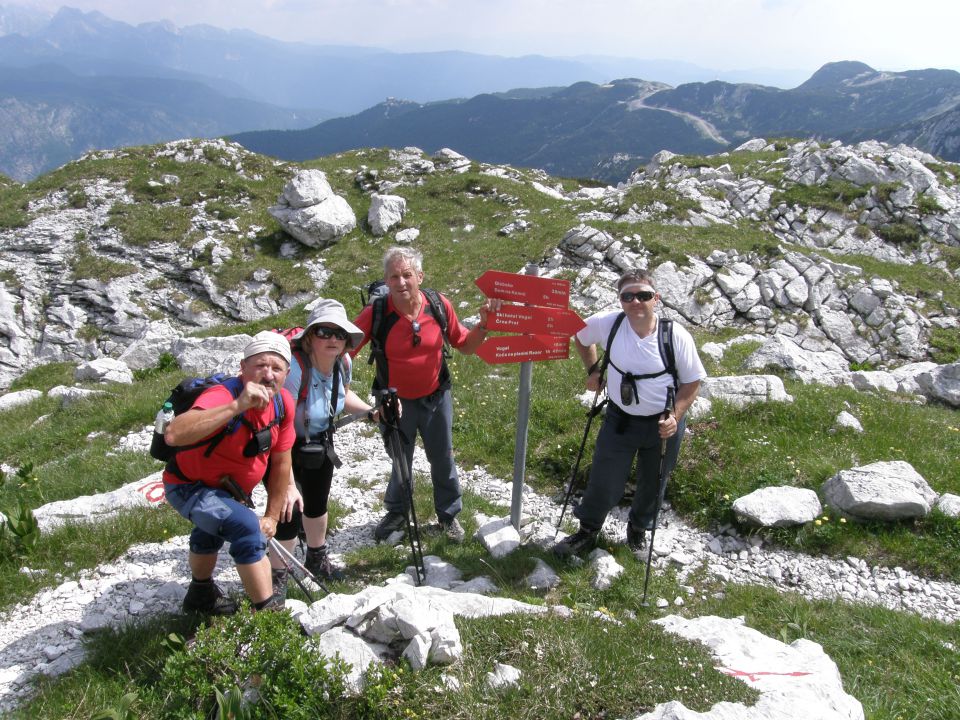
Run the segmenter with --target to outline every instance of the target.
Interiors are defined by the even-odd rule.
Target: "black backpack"
[[[660,356],[665,368],[660,372],[638,375],[630,373],[625,373],[616,366],[610,358],[612,343],[625,317],[625,313],[620,312],[617,317],[608,336],[603,358],[600,365],[601,379],[608,365],[611,365],[622,375],[624,379],[632,384],[634,395],[637,395],[635,381],[657,377],[667,373],[671,375],[675,391],[679,387],[679,381],[675,362],[673,334],[673,321],[661,318],[658,322],[658,348]]]
[[[388,366],[385,348],[387,335],[400,317],[396,312],[387,313],[388,291],[379,290],[387,287],[381,280],[370,284],[368,288],[368,300],[372,307],[372,315],[370,335],[370,345],[371,349],[368,364],[376,364],[376,375],[373,382],[373,394],[378,397],[380,391],[390,387]],[[448,319],[443,299],[438,291],[427,288],[420,288],[427,300],[427,310],[434,316],[440,327],[443,339],[442,363],[439,375],[440,390],[450,388],[450,375],[446,360],[451,356],[448,332]]]
[[[242,393],[243,385],[239,377],[218,373],[205,377],[187,377],[173,388],[166,402],[171,404],[175,416],[188,411],[200,395],[206,390],[217,385],[221,385],[228,389],[235,400]],[[211,437],[196,443],[184,446],[173,447],[167,444],[162,433],[154,432],[150,449],[150,455],[158,460],[169,461],[173,460],[178,452],[208,445],[204,456],[209,457],[218,444],[228,435],[234,433],[242,423],[252,432],[256,432],[241,414],[231,419],[220,431]],[[281,422],[284,416],[284,404],[279,393],[274,398],[274,420],[263,429],[271,428]]]

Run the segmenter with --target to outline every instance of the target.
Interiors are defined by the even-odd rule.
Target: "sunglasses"
[[[621,302],[628,303],[637,300],[643,302],[651,301],[656,295],[655,291],[641,290],[642,291],[630,292],[629,291],[620,293],[619,297]]]
[[[422,340],[421,336],[419,334],[421,327],[418,321],[412,321],[412,329],[413,333],[412,342],[413,347],[418,347]]]
[[[348,333],[340,328],[320,326],[313,326],[312,331],[313,335],[321,339],[328,339],[332,337],[341,340],[346,340],[348,336]]]

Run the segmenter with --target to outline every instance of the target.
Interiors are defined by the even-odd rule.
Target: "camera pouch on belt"
[[[319,469],[328,459],[327,449],[324,443],[308,443],[299,447],[296,456],[297,463],[300,468],[311,470]]]

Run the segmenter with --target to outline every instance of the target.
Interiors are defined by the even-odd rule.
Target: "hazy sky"
[[[762,67],[813,70],[832,60],[860,60],[882,71],[933,67],[960,70],[960,44],[955,37],[960,24],[960,2],[953,0],[606,0],[163,0],[76,0],[66,4],[85,10],[98,10],[111,17],[131,24],[167,18],[179,26],[204,23],[226,28],[247,28],[279,39],[334,44],[358,44],[405,51],[460,50],[506,55],[542,54],[551,56],[593,54],[686,61],[721,71]],[[61,0],[0,0],[3,5],[18,4],[53,10],[64,4]]]

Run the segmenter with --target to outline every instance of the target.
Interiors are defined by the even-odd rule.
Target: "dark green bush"
[[[192,645],[185,651],[174,654],[166,661],[157,690],[163,694],[163,718],[207,718],[216,704],[216,689],[239,686],[256,690],[259,700],[250,707],[250,718],[316,719],[335,717],[345,693],[343,664],[329,662],[314,649],[303,650],[313,642],[303,636],[298,622],[285,612],[268,612],[252,613],[242,610],[237,614],[199,630]]]

